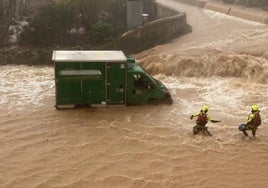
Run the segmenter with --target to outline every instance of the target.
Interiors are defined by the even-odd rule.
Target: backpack
[[[206,125],[208,121],[207,118],[207,114],[201,113],[200,113],[199,114],[196,121],[197,125],[205,126]]]

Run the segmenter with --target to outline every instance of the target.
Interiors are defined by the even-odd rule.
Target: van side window
[[[139,74],[134,74],[133,77],[135,87],[139,89],[148,90],[152,89],[152,84],[143,76]]]

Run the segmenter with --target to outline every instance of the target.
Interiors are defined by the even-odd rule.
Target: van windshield
[[[133,79],[135,87],[139,89],[146,90],[150,90],[154,88],[155,83],[151,83],[154,82],[155,82],[155,80],[151,80],[153,79],[147,75],[142,73],[143,74],[139,73],[135,73],[137,74],[133,74]]]
[[[159,82],[159,81],[153,77],[150,73],[144,70],[145,74],[145,76],[146,76],[154,83],[152,84],[157,84],[158,86]]]

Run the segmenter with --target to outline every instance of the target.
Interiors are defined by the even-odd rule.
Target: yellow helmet
[[[259,107],[258,109],[258,106],[255,104],[251,106],[251,109],[254,111],[258,111]]]
[[[201,111],[206,112],[208,111],[208,106],[204,105],[203,107],[202,105]]]

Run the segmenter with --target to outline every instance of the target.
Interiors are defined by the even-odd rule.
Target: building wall
[[[127,29],[132,29],[138,26],[142,25],[142,21],[143,7],[143,2],[140,0],[134,0],[130,1],[128,0],[127,3]]]

